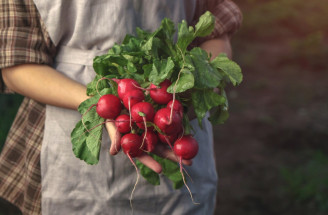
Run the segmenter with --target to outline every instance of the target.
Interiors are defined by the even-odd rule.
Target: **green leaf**
[[[121,54],[122,50],[121,45],[116,44],[106,53],[109,55],[117,55]],[[126,38],[130,37],[130,35],[126,35],[125,39]],[[124,44],[124,41],[123,42]]]
[[[162,35],[163,35],[165,36],[161,38],[163,39],[167,39],[172,40],[175,32],[175,27],[174,22],[167,18],[164,18],[161,23],[161,27],[160,27],[162,30]]]
[[[87,114],[88,115],[87,119],[92,119],[92,123],[88,120],[84,119],[79,121],[76,125],[71,134],[71,140],[73,148],[73,151],[76,157],[84,161],[89,164],[97,164],[99,161],[99,157],[101,145],[102,129],[102,124],[104,120],[97,115],[95,109],[91,109]]]
[[[117,84],[116,82],[111,80],[113,78],[115,78],[115,76],[108,75],[104,77],[102,77],[103,76],[97,74],[93,80],[89,83],[87,85],[87,90],[86,92],[88,96],[94,96],[96,95],[104,89],[107,88],[111,88],[111,91],[107,93],[110,93],[116,95],[117,95]],[[103,80],[99,80],[102,79],[103,78]]]
[[[223,106],[221,106],[216,108],[215,108],[214,112],[212,112],[210,117],[209,118],[210,121],[213,125],[222,124],[229,118],[229,113],[227,107]]]
[[[243,78],[242,74],[241,69],[238,64],[233,61],[232,61],[224,54],[219,55],[219,56],[212,60],[211,65],[216,68],[223,72],[224,74],[228,76],[229,79],[234,86],[241,83]]]
[[[179,165],[177,163],[167,159],[158,156],[154,154],[150,153],[149,155],[153,157],[157,162],[161,164],[162,168],[162,172],[167,178],[171,180],[173,184],[172,185],[174,189],[178,189],[181,188],[184,184],[181,174]],[[136,163],[140,171],[140,174],[150,183],[154,185],[160,185],[160,179],[158,174],[140,162],[138,160]]]
[[[213,108],[218,106],[224,104],[226,100],[223,96],[219,95],[216,93],[211,89],[205,89],[203,90],[194,90],[192,93],[192,103],[194,107],[197,118],[200,126],[201,126],[202,119],[205,117],[206,112]]]
[[[144,75],[144,79],[147,80],[148,79],[150,74],[152,70],[153,65],[151,64],[145,64],[144,66],[143,64],[142,70],[143,68]]]
[[[79,158],[89,164],[97,164],[98,162],[98,158],[93,156],[93,153],[91,153],[86,143],[87,136],[89,136],[84,133],[84,128],[81,121],[79,121],[76,125],[71,134],[71,138],[73,149],[73,151],[76,157]]]
[[[153,185],[160,185],[160,179],[158,174],[143,164],[138,160],[137,159],[136,164],[140,171],[140,173],[147,181]]]
[[[106,55],[101,55],[103,56],[96,56],[93,61],[93,66],[94,70],[96,73],[96,74],[104,76],[107,75],[109,70],[110,66],[104,59],[105,59]]]
[[[221,95],[225,100],[224,104],[223,104],[218,107],[213,108],[212,112],[211,110],[211,115],[209,118],[209,119],[213,125],[219,124],[223,124],[229,117],[228,107],[229,107],[227,96],[223,86],[222,86],[220,90],[220,93]]]
[[[97,74],[93,80],[92,82],[91,80],[91,82],[87,84],[87,88],[86,93],[88,96],[93,96],[97,94],[97,86],[99,91],[100,88],[101,89],[108,87],[108,83],[104,80],[97,82],[99,81],[98,80],[102,78],[103,77]],[[98,82],[98,86],[97,85]]]
[[[200,18],[198,22],[195,26],[195,30],[192,26],[188,26],[186,21],[184,20],[180,23],[178,25],[178,36],[177,45],[180,49],[180,51],[184,53],[187,48],[192,41],[197,37],[203,37],[208,35],[213,31],[215,23],[215,19],[213,15],[208,11],[207,12],[203,14]]]
[[[176,189],[180,189],[184,184],[183,180],[178,163],[174,162],[170,160],[155,156],[154,158],[162,165],[163,169],[163,174],[169,179],[173,182],[173,188]]]
[[[158,85],[163,81],[166,79],[169,79],[173,71],[174,66],[174,62],[172,60],[170,56],[168,59],[158,60],[159,59],[154,60],[153,67],[152,65],[152,70],[149,75],[149,79],[153,84]]]
[[[73,151],[76,157],[79,158],[89,164],[94,164],[98,163],[100,150],[104,119],[99,116],[96,111],[95,105],[98,101],[101,95],[102,95],[109,94],[112,89],[106,88],[101,91],[99,96],[98,94],[84,101],[79,105],[78,110],[82,115],[82,119],[77,123],[71,134],[71,140],[73,147]]]
[[[164,158],[162,158],[153,154],[152,155],[152,156],[155,160],[161,164],[162,168],[162,173],[169,179],[173,182],[173,187],[174,189],[178,189],[182,187],[184,185],[183,180],[178,163],[172,161]]]
[[[167,92],[172,93],[174,92],[174,88],[176,89],[175,92],[178,93],[183,92],[187,90],[192,88],[194,85],[194,77],[192,73],[191,73],[189,69],[186,68],[181,71],[180,77],[177,83],[176,84],[176,80],[168,87]]]
[[[129,53],[131,54],[132,53],[140,52],[140,45],[142,41],[142,40],[133,36],[129,36],[125,38],[122,45],[121,46],[122,52]]]
[[[193,72],[194,77],[195,81],[195,88],[203,89],[204,88],[214,88],[218,86],[223,77],[217,69],[210,64],[209,59],[208,53],[200,48],[193,48],[190,53],[190,56],[186,56],[186,60],[187,64],[189,64],[193,65],[195,69]]]
[[[203,37],[209,35],[213,31],[215,23],[215,19],[213,15],[208,11],[207,11],[200,17],[198,22],[195,26],[195,37]]]
[[[141,49],[147,54],[155,58],[159,58],[159,49],[163,46],[162,41],[158,38],[154,37],[150,37],[147,42],[143,45]]]
[[[136,33],[138,38],[142,40],[146,40],[150,37],[151,33],[142,29],[138,27],[136,27]]]
[[[191,125],[189,118],[187,114],[183,114],[183,122],[184,130],[184,134],[189,135],[187,134],[191,134],[192,131],[194,131],[193,127]]]
[[[152,33],[150,37],[156,37],[163,41],[168,40],[172,40],[175,30],[175,26],[172,20],[168,19],[169,18],[164,18],[161,22],[161,24],[159,28]]]
[[[191,42],[195,39],[194,31],[193,27],[188,27],[187,23],[184,19],[182,22],[178,24],[178,39],[176,44],[180,49],[180,50],[183,54]]]
[[[130,73],[134,73],[137,72],[137,69],[134,64],[130,61],[128,61],[127,65],[127,69]]]

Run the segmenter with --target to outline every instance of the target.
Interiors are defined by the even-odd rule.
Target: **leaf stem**
[[[101,80],[112,80],[112,79],[105,77],[101,77],[103,78],[98,79],[96,86],[96,90],[99,96],[100,95],[101,97],[101,95],[98,89],[98,85]],[[108,84],[112,85],[110,83]],[[112,87],[113,86],[111,86],[111,87]]]
[[[178,76],[173,88],[173,99],[171,109],[169,123],[170,124],[172,123],[173,111],[173,109],[175,101],[176,90],[177,84],[180,78],[180,76],[185,66],[185,60],[184,55],[182,51],[178,45],[177,48],[180,52],[183,60],[183,64],[178,74]]]

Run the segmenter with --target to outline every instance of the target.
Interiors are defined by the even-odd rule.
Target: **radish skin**
[[[153,107],[150,103],[146,102],[140,102],[136,104],[131,108],[131,114],[132,118],[136,123],[139,128],[144,129],[145,129],[144,116],[146,121],[147,122],[152,122],[154,118],[155,112],[154,108]]]
[[[121,146],[123,150],[124,153],[132,157],[132,158],[140,156],[143,152],[142,148],[141,150],[140,148],[142,143],[142,139],[139,135],[131,133],[127,134],[125,134],[121,139]]]
[[[183,118],[183,107],[180,101],[178,100],[173,100],[169,101],[169,102],[166,107],[171,109],[172,108],[174,109],[172,110],[178,112],[181,118]]]
[[[134,105],[144,100],[146,98],[141,90],[133,90],[131,91],[126,92],[122,101],[125,108],[128,109]]]
[[[150,152],[154,151],[155,147],[156,146],[158,142],[158,138],[155,132],[150,130],[148,131],[143,133],[142,136],[144,139],[145,137],[145,144],[144,149],[146,152]]]
[[[107,119],[115,119],[120,113],[122,109],[122,105],[120,99],[114,95],[110,94],[106,94],[106,95],[101,96],[97,103],[96,107],[96,111],[100,117]]]
[[[189,160],[193,158],[197,155],[199,147],[197,141],[190,135],[184,135],[184,136],[177,140],[174,144],[174,150],[175,154],[183,159]]]
[[[127,79],[120,79],[119,83],[118,84],[118,94],[120,99],[123,100],[127,92],[134,90],[138,90],[137,86],[138,87],[140,87],[139,83],[135,80],[126,78]]]
[[[180,116],[177,112],[173,111],[172,115],[172,119],[170,116],[171,114],[171,110],[168,108],[163,108],[159,110],[158,110],[155,115],[154,118],[154,124],[163,132],[168,135],[175,133],[181,128],[182,124],[182,120]]]
[[[149,90],[150,96],[153,100],[154,101],[159,104],[166,104],[171,100],[173,99],[173,94],[167,92],[167,88],[172,84],[171,81],[170,81],[166,79],[157,86],[153,84],[150,85],[150,92]]]
[[[130,119],[129,115],[123,114],[117,117],[115,121],[115,125],[119,132],[123,134],[128,133],[131,131],[130,123]]]

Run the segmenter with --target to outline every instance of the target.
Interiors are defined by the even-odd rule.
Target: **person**
[[[25,96],[9,133],[0,157],[0,197],[8,201],[19,208],[23,214],[131,214],[129,198],[136,177],[132,166],[123,155],[112,150],[120,138],[112,124],[107,125],[109,135],[104,135],[99,164],[92,166],[85,164],[73,155],[70,140],[70,133],[81,116],[76,110],[80,103],[88,98],[86,94],[86,85],[94,76],[91,60],[96,56],[105,53],[116,43],[120,43],[127,33],[133,33],[136,26],[153,32],[165,16],[177,23],[184,19],[191,25],[195,24],[200,16],[207,10],[212,12],[216,19],[215,29],[211,35],[195,40],[193,45],[198,46],[209,52],[214,57],[223,52],[231,57],[230,37],[238,30],[242,20],[242,14],[237,5],[229,0],[191,0],[179,1],[171,0],[163,1],[137,0],[132,2],[127,0],[98,1],[76,0],[69,1],[59,0],[45,1],[39,0],[3,0],[0,6],[0,47],[1,89],[3,93],[14,92]],[[208,121],[202,120],[206,131],[196,133],[195,138],[205,144],[200,144],[200,152],[191,165],[191,161],[184,161],[191,176],[196,182],[190,185],[195,198],[201,205],[192,204],[187,189],[173,190],[168,181],[161,177],[161,185],[155,187],[142,180],[135,191],[133,202],[133,209],[136,214],[210,214],[214,212],[217,178],[214,159],[212,129]],[[161,173],[161,166],[147,155],[136,158],[157,172]],[[161,156],[176,159],[170,150],[158,151]]]

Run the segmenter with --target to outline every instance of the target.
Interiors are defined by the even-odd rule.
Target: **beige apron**
[[[88,165],[74,156],[70,139],[70,133],[81,116],[77,111],[69,110],[47,105],[46,114],[45,130],[41,153],[42,197],[42,214],[78,215],[113,214],[123,215],[131,213],[129,198],[136,179],[136,172],[126,156],[122,153],[116,156],[109,156],[108,151],[110,142],[106,132],[104,132],[99,164],[95,165]],[[95,74],[92,67],[92,61],[95,56],[105,53],[116,43],[120,43],[127,33],[133,33],[137,26],[153,32],[159,26],[162,19],[168,17],[177,23],[184,19],[190,21],[194,13],[195,1],[191,0],[180,1],[174,0],[162,1],[148,0],[37,0],[35,2],[52,40],[58,48],[58,52],[54,66],[56,70],[81,83],[85,84],[91,81]],[[194,205],[186,189],[173,190],[170,181],[161,176],[161,186],[152,186],[142,178],[138,184],[134,193],[133,202],[134,214],[168,214],[172,215],[191,214],[207,215],[212,214],[214,209],[217,178],[213,154],[212,128],[209,122],[204,120],[204,130],[198,129],[196,120],[192,122],[197,131],[195,135],[200,144],[200,152],[194,160],[194,165],[190,168],[186,168],[195,182],[189,184],[195,199],[201,205]]]

